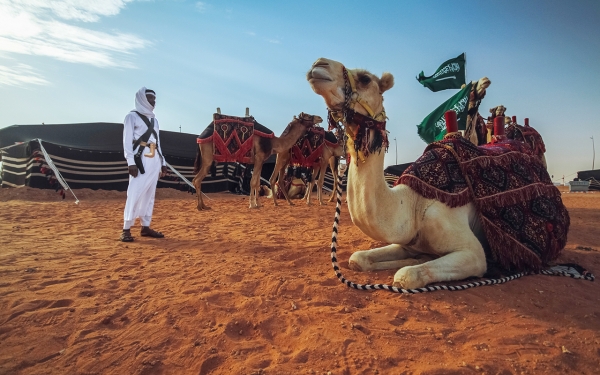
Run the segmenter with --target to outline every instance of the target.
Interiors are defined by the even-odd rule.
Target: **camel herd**
[[[319,164],[314,169],[324,171],[331,160],[348,152],[347,204],[353,223],[364,233],[375,240],[390,244],[382,247],[353,253],[348,266],[355,271],[370,271],[397,268],[394,278],[394,286],[407,289],[416,289],[431,283],[483,276],[487,268],[485,247],[486,239],[477,209],[472,202],[458,207],[451,207],[438,200],[425,198],[406,185],[400,184],[390,189],[384,178],[384,150],[388,143],[385,127],[386,116],[383,104],[383,94],[394,86],[394,75],[386,73],[379,77],[363,69],[346,69],[342,63],[321,57],[311,66],[306,78],[313,91],[324,99],[330,117],[342,124],[340,129],[347,135],[347,143],[335,149],[325,148]],[[302,115],[292,121],[281,136],[269,139],[254,138],[254,170],[251,183],[250,208],[258,207],[257,195],[260,188],[260,173],[264,160],[273,153],[277,154],[276,166],[270,181],[272,187],[282,179],[283,170],[289,161],[291,147],[307,131]],[[213,160],[211,144],[201,144],[199,148],[203,163],[193,182],[198,192]],[[323,204],[321,193],[324,172],[317,182],[319,203]],[[199,192],[198,197],[198,210],[207,209]],[[313,125],[323,121],[319,116],[311,116]],[[277,204],[274,193],[273,202]]]

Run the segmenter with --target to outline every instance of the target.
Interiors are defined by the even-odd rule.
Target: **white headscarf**
[[[154,107],[149,103],[146,97],[146,87],[142,87],[137,91],[135,99],[135,110],[146,116],[150,118],[154,118],[155,116],[153,112]]]

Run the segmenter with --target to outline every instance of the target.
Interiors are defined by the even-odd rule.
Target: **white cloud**
[[[18,64],[13,68],[1,65],[0,66],[0,85],[17,86],[32,85],[46,85],[50,83],[36,72],[34,68],[25,64]]]
[[[247,31],[246,34],[254,37],[255,35],[256,37],[256,33],[251,31]]]
[[[195,7],[196,10],[201,13],[204,13],[208,8],[209,7],[207,3],[203,2],[196,2]]]
[[[64,21],[97,22],[101,17],[117,15],[130,0],[20,0],[17,5],[13,0],[0,0],[0,50],[8,53],[44,56],[73,63],[88,64],[99,67],[116,67],[135,68],[130,59],[131,54],[135,51],[150,46],[150,42],[136,35],[116,32],[110,33],[73,25]]]

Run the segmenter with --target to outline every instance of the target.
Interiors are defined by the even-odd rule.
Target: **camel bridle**
[[[343,65],[342,68],[344,83],[344,101],[340,110],[335,110],[328,107],[328,121],[330,130],[337,128],[337,139],[342,141],[345,149],[346,145],[346,137],[350,137],[353,141],[359,159],[364,162],[369,153],[382,150],[380,148],[387,148],[389,144],[387,137],[386,122],[387,119],[384,107],[380,113],[376,114],[366,101],[360,97],[354,78]],[[380,133],[381,137],[381,142],[374,145],[370,145],[369,130],[374,130]],[[357,103],[364,108],[368,115],[364,115],[354,110]],[[350,124],[357,126],[356,134],[348,125]]]

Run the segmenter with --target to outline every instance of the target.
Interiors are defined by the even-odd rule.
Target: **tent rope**
[[[41,138],[37,138],[38,143],[43,154],[46,162],[51,169],[54,173],[57,180],[63,188],[65,190],[71,192],[75,199],[75,204],[79,204],[79,200],[74,193],[62,176],[60,172],[53,162],[49,155],[43,146]]]
[[[337,237],[341,211],[341,199],[342,195],[341,180],[344,172],[340,167],[336,177],[338,180],[338,185],[336,193],[337,201],[334,219],[331,246],[331,258],[333,269],[337,278],[348,287],[359,290],[385,290],[396,293],[403,294],[415,294],[443,290],[455,291],[462,290],[488,285],[496,285],[511,281],[527,275],[540,274],[555,276],[565,276],[577,279],[582,279],[591,281],[595,281],[595,275],[584,270],[579,270],[569,265],[559,265],[537,272],[522,272],[498,279],[489,279],[478,281],[474,281],[461,285],[442,285],[428,286],[416,289],[404,289],[385,284],[358,284],[346,279],[342,274],[339,267],[336,254],[337,250]]]

